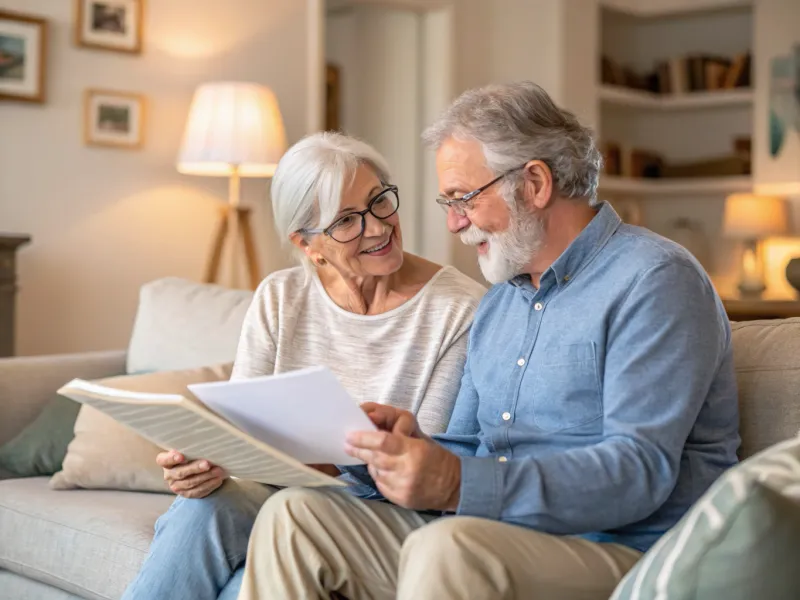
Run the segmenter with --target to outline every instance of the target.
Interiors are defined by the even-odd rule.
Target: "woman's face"
[[[324,268],[334,267],[343,275],[355,277],[388,275],[398,270],[403,262],[402,238],[396,196],[383,185],[371,168],[362,165],[357,170],[351,182],[343,189],[340,210],[330,224],[324,224],[319,227],[329,227],[329,235],[323,233],[312,235],[305,250],[319,268],[320,258],[325,260]],[[371,203],[372,212],[365,213],[364,234],[358,235],[362,225],[362,216],[354,213],[366,210]],[[375,216],[390,215],[382,219]]]

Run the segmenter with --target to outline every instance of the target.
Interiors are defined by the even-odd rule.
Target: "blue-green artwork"
[[[786,137],[793,131],[800,136],[800,44],[796,44],[787,55],[780,56],[773,58],[771,66],[770,100],[769,111],[769,129],[770,151],[772,157],[777,157],[783,147]]]

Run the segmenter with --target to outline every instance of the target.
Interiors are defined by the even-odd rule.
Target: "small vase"
[[[790,260],[786,268],[786,279],[796,290],[800,292],[800,257],[797,257]]]

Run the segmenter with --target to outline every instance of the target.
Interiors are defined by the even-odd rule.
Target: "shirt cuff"
[[[456,514],[464,516],[472,516],[499,520],[502,509],[503,473],[502,466],[496,458],[486,457],[461,457],[461,476],[460,499]]]

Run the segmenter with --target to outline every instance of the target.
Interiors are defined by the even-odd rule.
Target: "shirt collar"
[[[595,216],[592,220],[549,268],[554,273],[558,286],[564,285],[571,281],[605,244],[621,225],[621,219],[611,205],[606,202],[600,202]],[[511,283],[518,287],[525,287],[530,286],[530,277],[526,275],[521,275],[512,279]],[[543,280],[547,274],[547,271],[541,275]]]

